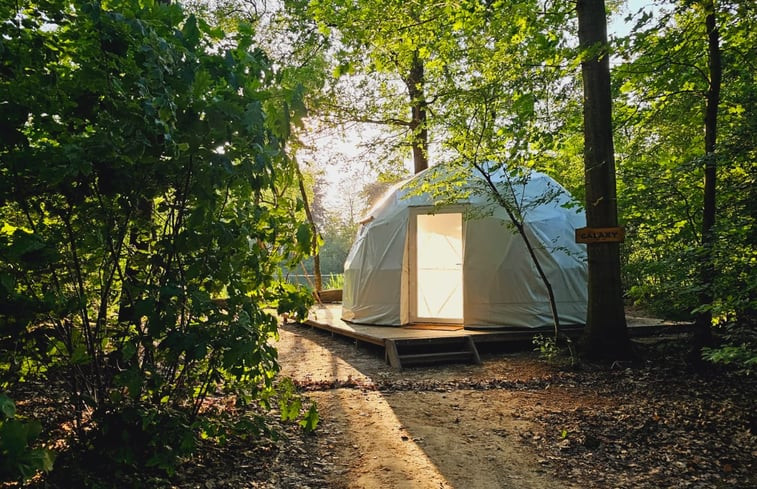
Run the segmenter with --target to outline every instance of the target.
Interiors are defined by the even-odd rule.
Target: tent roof
[[[461,205],[506,213],[500,204],[496,202],[484,176],[476,169],[449,165],[437,165],[394,185],[384,195],[368,212],[362,223],[388,217],[411,207],[435,207],[441,210],[452,205]],[[558,207],[572,208],[574,213],[580,213],[581,205],[560,184],[544,173],[524,168],[510,168],[489,163],[485,167],[492,182],[513,207],[522,209],[527,223],[544,217],[544,211]]]

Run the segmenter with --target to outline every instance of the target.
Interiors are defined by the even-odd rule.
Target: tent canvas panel
[[[400,219],[385,222],[371,228],[371,234],[361,231],[347,258],[354,266],[345,267],[345,282],[353,285],[343,289],[343,303],[353,305],[343,309],[343,319],[348,321],[358,319],[366,324],[393,325],[404,324],[397,309],[402,299],[403,268],[406,268],[405,251],[406,228],[408,219]]]
[[[473,327],[533,327],[535,323],[544,326],[552,323],[552,319],[547,290],[539,275],[522,238],[513,232],[508,225],[491,217],[468,222],[465,259],[466,280],[465,287],[465,325]],[[561,320],[580,325],[585,319],[576,315],[576,311],[585,310],[585,300],[565,291],[580,290],[580,284],[570,288],[564,278],[565,267],[574,266],[582,267],[580,263],[560,264],[535,236],[530,236],[535,252],[557,295]]]
[[[521,237],[513,229],[504,209],[493,204],[482,193],[471,192],[469,198],[449,207],[434,207],[431,196],[414,193],[409,197],[404,189],[397,189],[371,212],[372,219],[363,226],[345,264],[343,319],[357,323],[400,325],[413,321],[436,321],[440,318],[426,318],[422,314],[439,315],[444,313],[425,311],[417,307],[416,266],[429,270],[429,282],[454,282],[458,280],[454,266],[423,263],[424,257],[432,257],[436,252],[424,255],[422,248],[432,246],[417,237],[417,215],[463,216],[453,227],[460,228],[461,237],[450,238],[451,233],[438,228],[429,239],[441,242],[439,254],[446,257],[449,263],[461,264],[459,273],[462,277],[462,321],[466,326],[485,327],[540,327],[552,325],[552,319],[547,293]],[[513,193],[522,196],[528,202],[536,202],[524,214],[528,236],[555,292],[561,322],[565,324],[584,324],[587,298],[585,250],[573,241],[575,229],[584,225],[585,219],[582,213],[567,208],[572,199],[564,189],[544,174],[532,172],[526,182]],[[427,171],[415,176],[414,180],[430,178]],[[470,186],[474,186],[476,178],[471,176]],[[452,247],[447,240],[460,242]],[[450,293],[454,287],[449,288],[440,294]],[[458,262],[455,254],[463,256]]]

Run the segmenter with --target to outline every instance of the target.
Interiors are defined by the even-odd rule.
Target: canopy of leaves
[[[710,83],[707,68],[707,38],[704,19],[706,12],[698,2],[688,2],[665,9],[656,19],[648,12],[639,14],[635,35],[620,42],[619,50],[624,62],[615,69],[617,138],[619,159],[619,208],[633,239],[627,243],[626,281],[630,296],[658,313],[679,318],[688,318],[699,305],[698,257],[701,238],[701,221],[704,144],[703,118],[706,92]],[[716,300],[712,306],[715,319],[719,322],[741,320],[754,313],[757,285],[755,243],[755,184],[757,177],[755,162],[757,106],[754,50],[749,48],[755,44],[755,6],[750,2],[718,2],[717,16],[723,56],[723,75],[716,154],[718,169],[718,212],[715,251],[716,268],[719,272],[715,278]]]

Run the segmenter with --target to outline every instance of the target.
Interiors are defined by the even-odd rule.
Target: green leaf
[[[82,343],[75,345],[74,350],[71,352],[70,361],[72,365],[85,365],[91,363],[91,357],[88,355],[85,344]]]
[[[312,432],[316,430],[319,423],[319,417],[316,403],[312,403],[310,407],[307,412],[303,418],[299,423],[302,428],[307,432]]]
[[[7,452],[17,454],[23,452],[27,446],[29,441],[29,429],[27,425],[15,419],[8,419],[0,425],[0,453]]]
[[[264,122],[264,116],[262,106],[259,101],[253,101],[248,103],[245,109],[244,116],[244,121],[247,131],[253,134],[259,134],[263,128]]]
[[[284,399],[279,402],[280,415],[282,421],[292,421],[296,420],[299,415],[302,406],[302,402],[299,397],[295,397],[292,399]]]
[[[9,273],[4,271],[0,273],[0,286],[4,290],[6,294],[10,294],[15,288],[16,282],[15,277]]]
[[[15,414],[15,405],[13,401],[6,395],[0,393],[0,412],[6,419],[10,419],[14,418]]]
[[[138,399],[141,393],[144,380],[143,375],[136,366],[116,375],[115,381],[116,385],[125,387],[129,396],[132,400]]]
[[[196,17],[192,13],[186,20],[182,29],[183,39],[184,37],[184,43],[186,47],[191,48],[195,47],[198,43],[200,38],[200,32],[198,28],[197,21]]]
[[[310,224],[305,222],[300,224],[297,229],[296,238],[297,236],[297,244],[298,248],[301,252],[305,254],[309,254],[311,250],[312,246],[312,241],[313,237],[312,230]]]
[[[14,230],[12,245],[8,251],[11,257],[17,259],[21,259],[26,255],[45,248],[45,243],[39,236],[33,233],[29,233],[20,229]]]
[[[294,89],[291,93],[288,99],[289,105],[293,114],[293,121],[296,125],[301,126],[301,122],[307,116],[307,109],[305,103],[305,86],[301,83],[297,83]]]
[[[529,93],[522,95],[516,99],[513,105],[513,108],[516,113],[522,117],[528,118],[534,114],[535,98],[533,94]]]
[[[25,478],[29,478],[36,474],[37,471],[41,471],[48,472],[52,471],[54,465],[55,455],[53,452],[45,449],[37,449],[26,452],[25,454],[19,461],[31,469],[24,474]]]

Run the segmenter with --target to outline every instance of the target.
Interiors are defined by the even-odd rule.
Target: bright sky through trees
[[[357,213],[354,218],[360,219],[360,208],[355,208],[355,200],[360,200],[358,194],[363,186],[377,179],[377,173],[368,162],[376,159],[369,145],[369,141],[388,136],[391,130],[375,124],[353,123],[342,130],[332,129],[321,130],[311,129],[306,133],[306,145],[310,147],[299,154],[299,158],[310,168],[321,172],[327,190],[323,204],[328,208],[345,215]],[[628,14],[636,14],[642,8],[657,12],[661,8],[649,0],[629,0],[617,7],[617,11],[610,16],[608,27],[609,35],[611,39],[628,35],[633,27],[634,21],[627,21]],[[409,148],[404,156],[404,169],[408,176],[412,174],[413,163]],[[430,152],[439,151],[432,141]],[[434,164],[433,154],[430,162]]]

